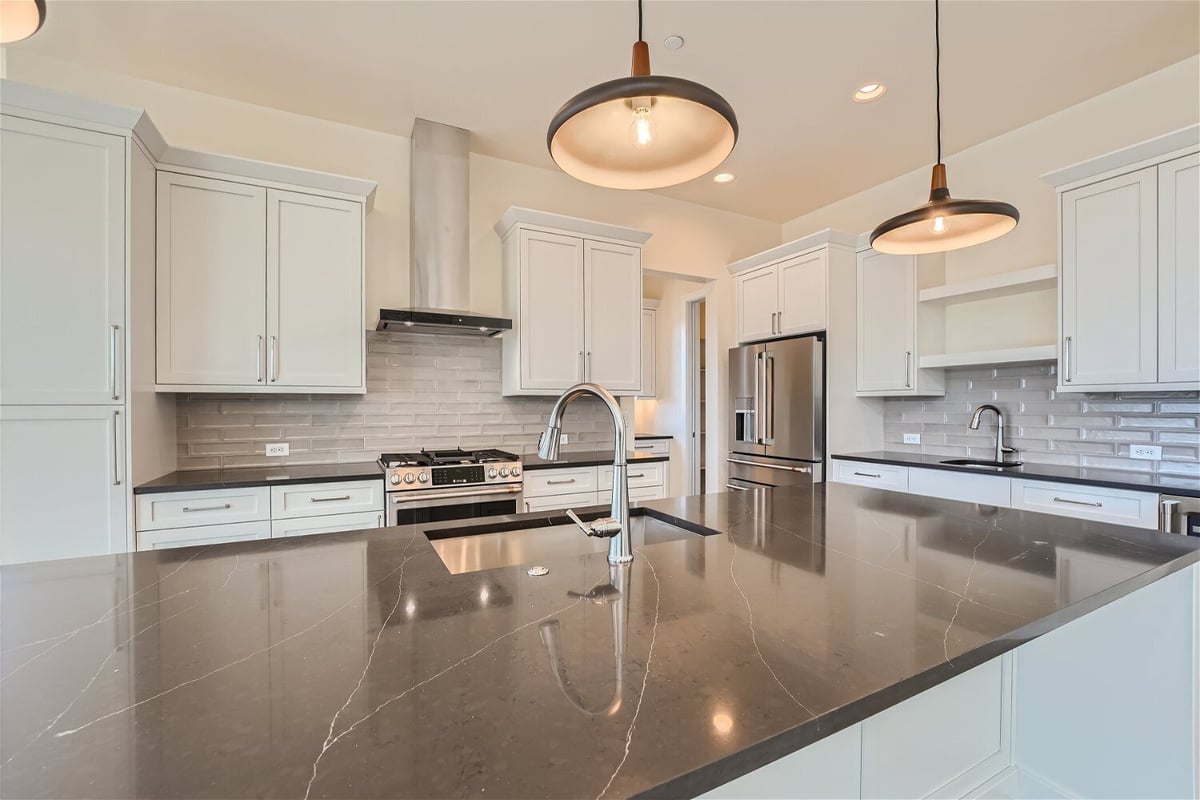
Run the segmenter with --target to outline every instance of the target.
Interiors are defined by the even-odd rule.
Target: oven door
[[[516,484],[496,487],[462,488],[449,488],[439,491],[403,492],[392,492],[387,495],[389,525],[406,525],[514,514],[518,512],[522,486]]]

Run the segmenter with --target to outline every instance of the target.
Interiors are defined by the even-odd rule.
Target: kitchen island
[[[1146,711],[1160,730],[1128,731],[1176,768],[1170,790],[1196,769],[1181,762],[1194,695],[1177,697],[1180,713],[1157,715],[1157,696],[1194,677],[1195,588],[1200,539],[832,484],[814,489],[740,492],[649,502],[646,514],[698,533],[643,546],[618,580],[601,552],[545,561],[549,574],[532,578],[524,565],[451,575],[419,526],[19,565],[1,569],[0,795],[7,797],[588,797],[737,795],[737,783],[783,770],[784,796],[839,793],[822,774],[786,770],[789,760],[837,742],[825,766],[836,773],[838,756],[858,752],[845,792],[909,794],[911,783],[870,783],[891,776],[886,755],[869,764],[905,706],[991,668],[1004,683],[995,703],[1021,706],[1022,688],[1046,736],[1055,734],[1057,700],[1041,701],[1060,666],[1075,678],[1059,687],[1064,710],[1104,669],[1143,655],[1158,665],[1152,677],[1096,700],[1118,735]],[[1070,651],[1088,660],[1093,674],[1033,651],[1013,678],[1012,653],[1082,631]],[[1089,635],[1085,624],[1123,610],[1141,620],[1130,634]],[[936,750],[936,709],[923,709],[924,731],[906,730]],[[1159,646],[1184,654],[1176,663],[1151,650]],[[1011,770],[1013,742],[997,732]],[[1139,785],[1162,797],[1158,775]],[[1152,596],[1151,615],[1129,604]],[[745,796],[766,796],[763,784],[750,784]]]

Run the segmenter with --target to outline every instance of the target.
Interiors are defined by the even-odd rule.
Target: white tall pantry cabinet
[[[141,111],[106,106],[4,81],[0,120],[0,304],[0,564],[133,550],[130,484],[174,469],[174,403],[153,393],[153,326],[132,327],[153,315],[154,161],[145,148],[162,139]]]
[[[494,227],[502,241],[505,314],[513,318],[513,330],[502,338],[504,395],[555,395],[574,384],[585,381],[600,384],[617,396],[637,395],[642,389],[642,278],[641,247],[651,234],[617,226],[513,207]]]

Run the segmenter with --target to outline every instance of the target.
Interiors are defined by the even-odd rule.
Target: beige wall
[[[1001,199],[1015,204],[1021,213],[1021,222],[1013,232],[996,241],[947,255],[947,279],[951,281],[1057,262],[1057,222],[1054,188],[1040,180],[1039,175],[1200,121],[1200,56],[1196,56],[946,158],[950,190],[955,196]],[[784,223],[782,240],[789,241],[827,227],[855,233],[868,231],[884,219],[922,203],[928,198],[929,168],[922,168]],[[944,125],[953,127],[956,110],[952,103],[944,106]]]
[[[408,305],[409,213],[408,203],[409,139],[88,68],[19,51],[6,52],[6,78],[74,93],[107,102],[146,108],[169,144],[375,180],[379,183],[374,210],[368,217],[367,270],[367,321],[373,326],[378,308]],[[471,239],[472,310],[500,313],[500,244],[491,227],[509,206],[517,205],[639,228],[655,233],[644,252],[646,266],[715,276],[727,262],[779,243],[779,224],[678,201],[651,193],[608,190],[583,184],[561,173],[472,154],[470,235]]]

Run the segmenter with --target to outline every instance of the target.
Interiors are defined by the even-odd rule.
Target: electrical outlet
[[[903,444],[921,444],[921,435],[918,433],[905,433],[903,436]]]
[[[568,444],[569,442],[568,434],[562,433],[559,438],[560,445],[564,444]]]
[[[1130,445],[1130,458],[1142,460],[1161,460],[1162,456],[1162,451],[1161,446],[1143,445]]]
[[[266,456],[287,456],[290,452],[290,443],[271,443],[266,445]]]

